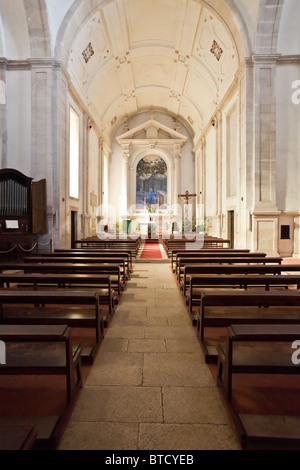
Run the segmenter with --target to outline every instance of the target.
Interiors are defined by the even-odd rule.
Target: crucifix
[[[184,204],[188,204],[189,203],[189,199],[190,199],[197,196],[196,194],[190,194],[189,191],[185,191],[185,193],[177,196],[180,197],[184,199]]]

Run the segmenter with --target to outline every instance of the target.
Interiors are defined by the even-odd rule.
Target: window
[[[70,145],[69,168],[69,196],[78,199],[79,197],[79,117],[75,111],[70,107]]]

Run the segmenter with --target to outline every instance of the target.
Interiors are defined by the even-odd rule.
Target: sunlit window
[[[79,117],[74,110],[70,107],[70,147],[69,170],[69,196],[75,198],[79,199]]]

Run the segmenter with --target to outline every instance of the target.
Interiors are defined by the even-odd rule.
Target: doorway
[[[78,212],[76,211],[71,211],[71,247],[72,249],[75,248],[75,240],[77,240],[78,234],[78,228],[77,230],[78,224]]]
[[[230,210],[232,211],[228,211],[227,216],[227,220],[228,226],[227,228],[228,238],[230,241],[230,248],[233,249],[234,247],[234,235],[235,231],[234,224],[234,210]]]

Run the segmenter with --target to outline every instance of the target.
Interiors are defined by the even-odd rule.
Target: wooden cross
[[[189,199],[193,198],[191,197],[195,197],[198,195],[194,194],[190,194],[189,191],[185,191],[185,193],[177,196],[180,197],[184,199],[184,204],[188,204],[189,203]]]

